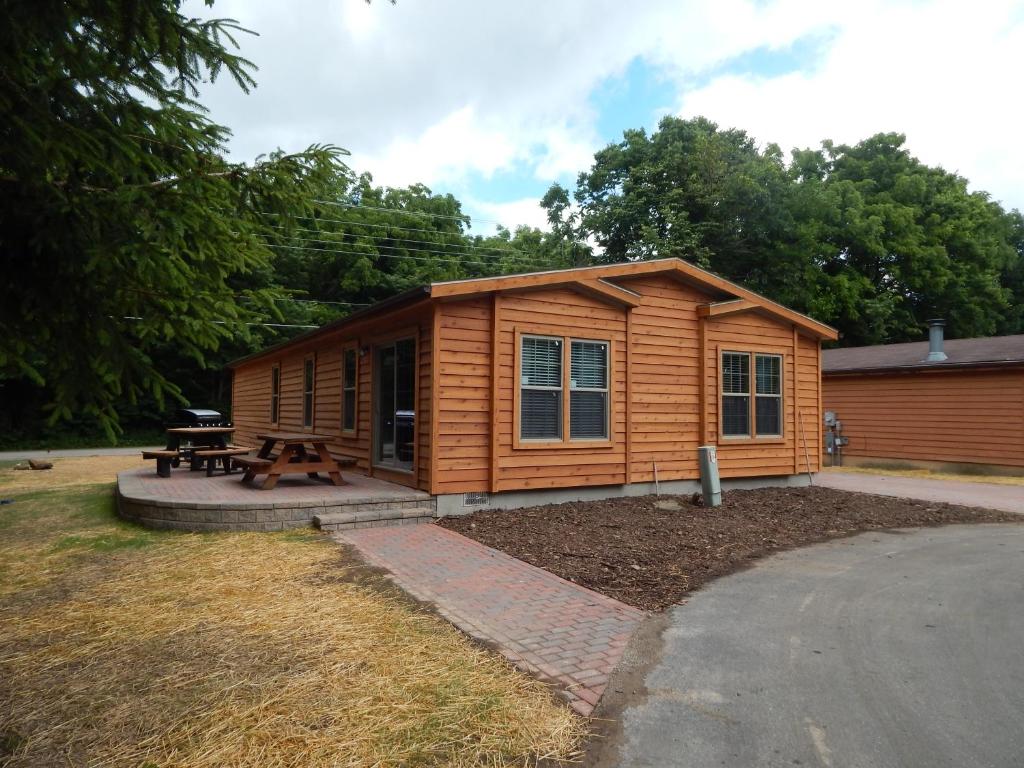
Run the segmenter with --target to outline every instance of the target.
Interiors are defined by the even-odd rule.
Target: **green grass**
[[[62,489],[25,491],[4,494],[14,502],[0,507],[0,530],[11,536],[37,539],[46,543],[42,549],[49,553],[84,551],[104,552],[145,547],[169,535],[174,536],[173,532],[147,530],[122,520],[116,516],[113,486],[107,484]],[[33,530],[44,526],[51,527],[51,534]]]
[[[909,471],[921,468],[912,463],[896,460],[891,461],[867,461],[859,462],[856,467],[867,469],[902,471]]]

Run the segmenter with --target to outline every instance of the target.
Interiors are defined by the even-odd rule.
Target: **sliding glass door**
[[[415,437],[415,380],[416,374],[415,353],[415,340],[404,339],[385,346],[377,347],[375,353],[374,465],[408,471],[413,469]]]

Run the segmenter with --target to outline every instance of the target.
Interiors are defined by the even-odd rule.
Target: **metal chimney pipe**
[[[947,356],[944,351],[944,331],[945,321],[941,319],[931,319],[927,321],[929,329],[929,351],[925,361],[930,362],[938,362],[946,360]]]

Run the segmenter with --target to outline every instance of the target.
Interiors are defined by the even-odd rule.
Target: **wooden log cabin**
[[[454,514],[482,504],[503,507],[654,491],[689,492],[699,488],[698,445],[716,445],[723,484],[797,481],[820,468],[820,341],[838,337],[833,329],[677,258],[539,273],[435,283],[403,294],[230,364],[233,370],[233,415],[239,441],[254,444],[256,433],[274,429],[315,431],[332,435],[331,449],[357,459],[357,471],[429,492],[437,498],[439,514]]]
[[[850,441],[842,450],[843,464],[903,467],[907,465],[929,469],[1024,474],[1024,335],[945,340],[942,321],[931,321],[930,341],[827,350],[823,357],[823,396],[825,409],[833,411],[842,424],[842,435]]]

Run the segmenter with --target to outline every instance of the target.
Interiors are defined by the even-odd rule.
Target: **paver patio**
[[[591,713],[634,630],[646,616],[644,612],[557,577],[551,573],[435,525],[422,525],[399,528],[370,528],[336,533],[335,539],[353,546],[370,564],[389,570],[394,581],[415,598],[433,603],[441,615],[474,638],[489,643],[521,669],[562,687],[573,709],[586,716]]]

